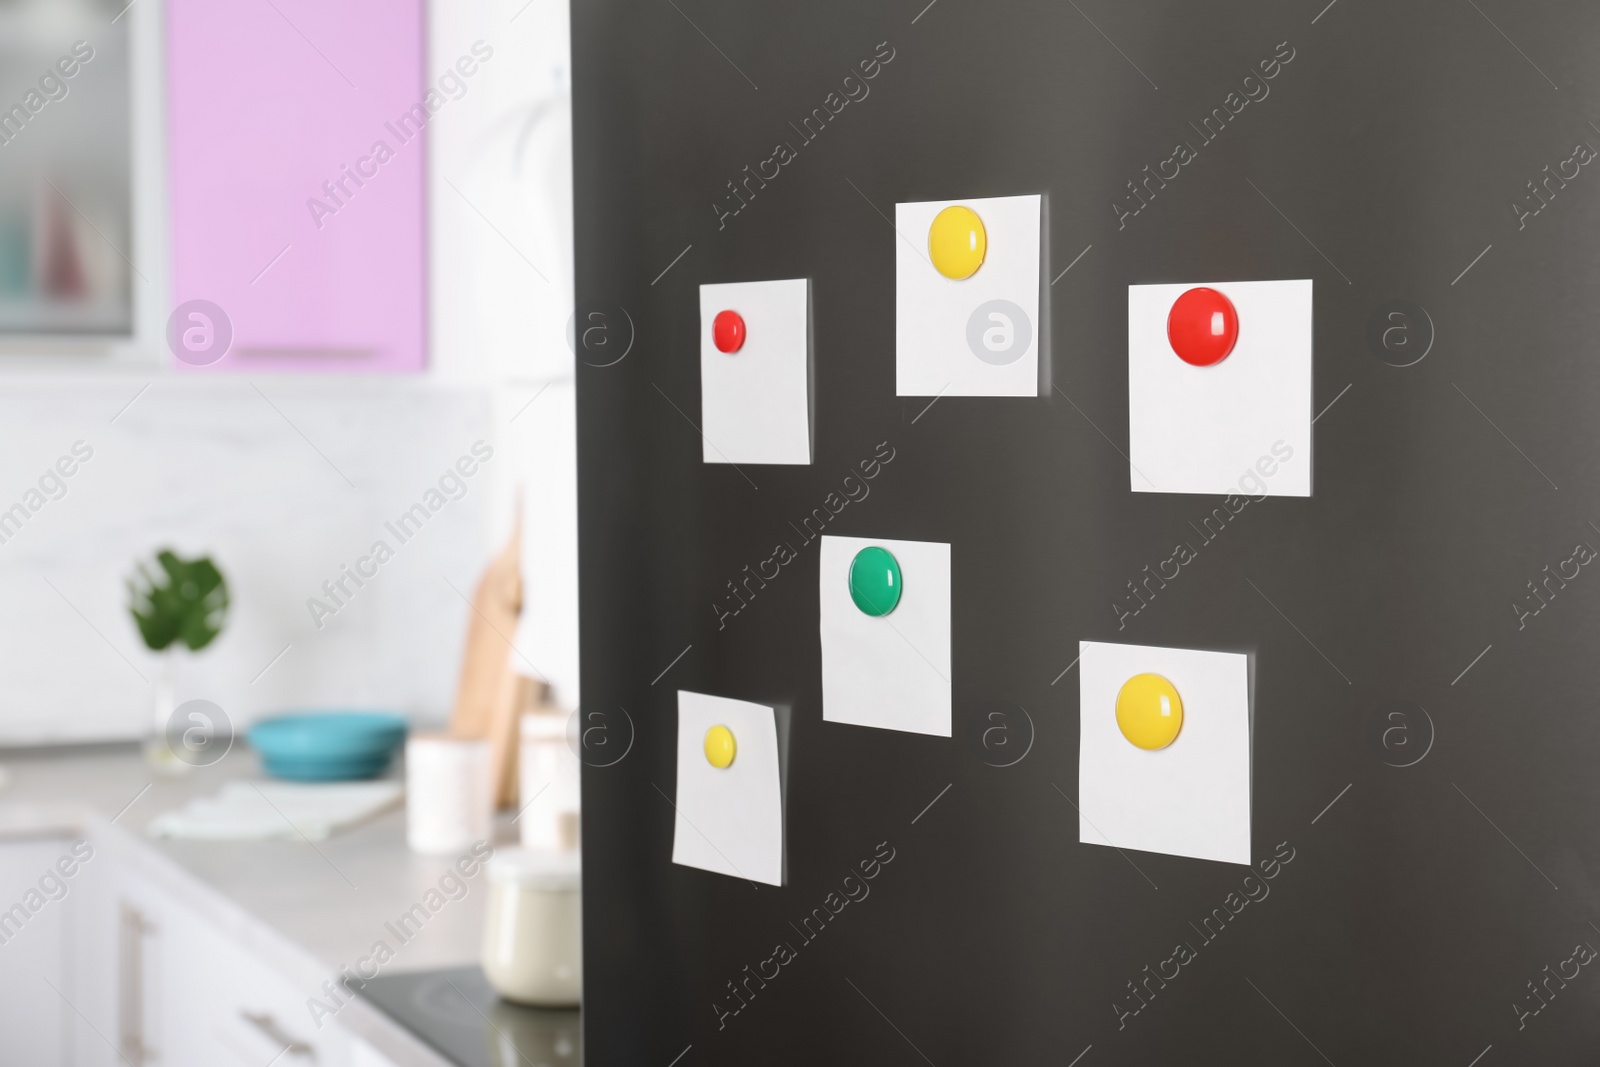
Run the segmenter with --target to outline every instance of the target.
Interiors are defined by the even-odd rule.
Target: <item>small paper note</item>
[[[896,247],[896,342],[897,396],[1040,396],[1041,196],[1028,195],[897,204],[895,209]],[[941,274],[930,257],[929,231],[940,211],[953,206],[969,208],[981,220],[986,248],[981,265],[967,277],[956,279]]]
[[[673,863],[771,885],[783,885],[785,880],[783,794],[775,708],[749,702],[679,690],[676,788]],[[714,727],[723,727],[733,736],[733,759],[726,767],[714,766],[707,754],[706,737]]]
[[[827,721],[951,737],[951,545],[931,542],[825,536],[821,539],[820,620],[823,679],[823,719]],[[887,550],[897,562],[903,586],[896,606],[886,614],[874,616],[862,610],[850,594],[851,565],[859,551],[874,546]]]
[[[1249,704],[1249,656],[1244,654],[1090,642],[1080,642],[1080,842],[1248,865],[1251,861],[1251,730]],[[1131,678],[1146,673],[1162,676],[1176,690],[1182,706],[1182,725],[1174,741],[1155,751],[1135,746],[1118,726],[1117,695]]]
[[[701,285],[700,289],[701,379],[703,461],[709,463],[748,464],[810,464],[811,458],[809,279]],[[727,353],[716,346],[715,324],[718,314],[733,312],[743,329],[738,349]]]
[[[1308,280],[1206,282],[1128,286],[1130,485],[1134,492],[1307,496],[1312,495],[1312,282]],[[1232,303],[1237,315],[1237,339],[1229,355],[1212,365],[1196,366],[1181,360],[1168,338],[1168,318],[1174,302],[1189,289],[1216,289]]]

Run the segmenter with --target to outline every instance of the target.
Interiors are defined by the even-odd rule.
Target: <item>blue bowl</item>
[[[387,769],[397,748],[403,743],[408,723],[402,715],[385,712],[312,711],[276,716],[252,724],[246,737],[260,756],[264,770],[273,777],[299,781],[331,781],[373,778]]]

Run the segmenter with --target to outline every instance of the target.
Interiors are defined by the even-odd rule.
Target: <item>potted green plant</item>
[[[207,556],[186,560],[167,548],[157,552],[153,567],[141,561],[136,566],[136,573],[128,578],[129,610],[148,649],[162,654],[156,685],[151,735],[144,744],[147,759],[156,770],[176,774],[189,768],[173,754],[166,737],[167,723],[177,705],[178,646],[197,652],[210,644],[222,631],[230,603],[225,577]]]

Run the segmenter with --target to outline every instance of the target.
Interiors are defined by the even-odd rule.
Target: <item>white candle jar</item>
[[[502,850],[488,863],[489,901],[481,961],[488,981],[506,1000],[541,1006],[575,1006],[580,1003],[582,978],[581,945],[580,862],[577,853]]]

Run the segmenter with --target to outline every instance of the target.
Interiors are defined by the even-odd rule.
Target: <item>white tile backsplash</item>
[[[178,697],[212,699],[240,726],[268,711],[297,707],[359,706],[396,708],[423,722],[443,721],[451,701],[472,590],[492,549],[489,517],[508,510],[499,497],[513,478],[511,446],[493,431],[489,390],[444,388],[423,381],[282,379],[190,381],[164,375],[118,415],[144,383],[124,377],[40,384],[7,383],[0,401],[0,510],[15,504],[77,440],[94,452],[0,550],[0,744],[138,736],[146,727],[157,668],[126,610],[125,576],[160,547],[211,555],[228,578],[233,604],[226,629],[211,647],[184,658]],[[497,453],[404,544],[384,526],[420,500],[480,439]],[[319,629],[306,605],[346,565],[353,566],[381,539],[395,554],[344,603]]]

